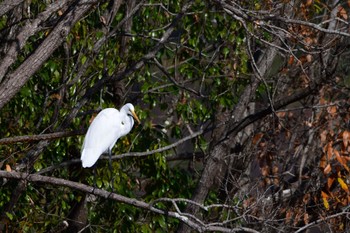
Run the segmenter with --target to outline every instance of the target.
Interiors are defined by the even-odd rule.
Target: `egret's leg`
[[[109,168],[111,176],[110,181],[111,187],[111,191],[114,192],[114,187],[113,183],[114,185],[114,181],[113,177],[114,178],[113,174],[112,163],[112,158],[111,149],[108,150],[109,156]]]
[[[94,193],[94,189],[97,187],[96,180],[96,164],[94,164],[92,168],[93,170],[93,183],[94,181],[93,186],[93,191]]]

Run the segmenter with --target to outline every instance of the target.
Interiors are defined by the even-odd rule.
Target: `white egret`
[[[127,103],[119,110],[112,108],[107,108],[101,111],[95,118],[89,127],[84,140],[81,152],[81,159],[83,168],[92,167],[100,157],[102,153],[108,152],[111,157],[111,151],[113,147],[119,138],[126,135],[130,132],[132,128],[134,123],[134,118],[139,124],[140,122],[135,112],[133,104]]]

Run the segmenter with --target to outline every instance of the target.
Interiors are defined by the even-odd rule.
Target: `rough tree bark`
[[[260,82],[258,79],[253,79],[252,84],[247,86],[240,98],[237,105],[233,111],[226,110],[224,113],[218,113],[217,121],[216,125],[222,125],[216,128],[213,133],[213,140],[211,144],[211,148],[209,152],[209,156],[205,165],[196,189],[191,199],[192,200],[197,203],[203,204],[210,190],[217,189],[222,182],[228,169],[228,162],[231,151],[238,141],[236,141],[237,138],[235,134],[228,135],[228,133],[234,124],[243,120],[245,112],[249,103],[255,95],[256,88]],[[265,52],[269,59],[261,59],[259,65],[260,71],[264,76],[272,63],[277,53],[276,48],[271,48]],[[184,212],[197,216],[199,210],[198,206],[189,204]],[[178,232],[189,232],[190,228],[182,223],[179,227]]]
[[[34,52],[15,70],[6,76],[5,80],[0,84],[0,109],[12,99],[12,98],[20,89],[45,62],[51,55],[62,43],[66,38],[71,28],[92,6],[99,1],[94,0],[82,0],[68,9],[68,11],[65,15]],[[34,33],[38,29],[32,30],[32,27],[36,28],[41,21],[42,20],[36,20],[34,25],[29,24],[28,29],[24,29],[23,33],[23,37],[28,37],[23,39],[21,34],[19,39],[15,43],[21,45],[18,47],[23,47],[23,44],[30,35]],[[56,10],[60,8],[59,4],[49,7],[48,11],[43,13],[43,19],[47,18],[56,8]],[[1,70],[7,70],[7,67],[14,61],[11,59],[7,59],[0,66],[4,65],[6,67]],[[17,49],[13,44],[11,51],[15,53]],[[11,57],[15,54],[9,54]]]

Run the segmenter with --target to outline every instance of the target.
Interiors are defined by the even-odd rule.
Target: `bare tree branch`
[[[327,220],[338,217],[343,215],[347,215],[347,217],[350,213],[350,212],[346,211],[345,211],[331,215],[325,217],[317,220],[305,225],[306,226],[301,227],[296,231],[293,233],[298,233],[302,232],[311,227],[317,225],[321,223],[323,223]]]
[[[105,190],[96,188],[83,184],[59,178],[52,177],[25,173],[0,171],[0,177],[11,179],[17,179],[29,182],[35,182],[54,185],[67,187],[104,198],[113,200],[130,205],[155,213],[164,215],[175,218],[186,224],[192,228],[200,232],[208,232],[212,231],[223,232],[248,232],[257,233],[259,232],[249,228],[243,227],[229,228],[218,226],[211,225],[203,223],[204,224],[199,224],[200,220],[192,220],[188,217],[180,213],[172,211],[164,210],[155,207],[151,204],[131,198],[126,197],[115,193],[109,192]]]
[[[65,137],[69,137],[74,136],[81,135],[85,133],[85,130],[75,130],[77,131],[58,132],[45,134],[33,135],[16,136],[14,137],[4,138],[0,139],[0,146],[1,144],[5,145],[8,144],[12,144],[22,142],[29,142],[45,140],[52,140],[61,138]]]
[[[280,23],[289,24],[303,25],[317,30],[318,31],[330,34],[338,35],[346,37],[350,37],[349,33],[339,30],[328,28],[321,27],[325,24],[325,22],[321,22],[318,24],[307,21],[284,17],[268,12],[249,11],[240,7],[240,6],[233,1],[216,0],[218,3],[223,6],[226,12],[232,15],[235,15],[249,22],[257,21],[255,22],[262,26],[269,26],[269,20],[276,20],[282,22]],[[331,20],[335,21],[334,22],[338,21],[344,23],[344,21],[339,18],[335,18]]]

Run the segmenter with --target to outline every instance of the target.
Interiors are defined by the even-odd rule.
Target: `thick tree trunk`
[[[254,96],[260,80],[254,79],[251,85],[248,85],[242,94],[238,103],[233,111],[226,110],[224,113],[217,113],[219,114],[216,120],[216,125],[221,126],[214,130],[213,136],[213,140],[211,144],[211,149],[200,179],[195,192],[190,200],[200,204],[203,204],[210,190],[216,190],[222,183],[228,169],[230,152],[236,144],[238,139],[237,134],[228,134],[233,125],[244,118],[244,113],[247,109],[247,107]],[[260,74],[265,75],[271,66],[277,54],[276,48],[269,48],[259,61],[258,66]],[[199,209],[198,205],[190,205],[189,203],[185,211],[197,218]],[[190,232],[190,228],[182,223],[179,227],[177,232],[180,233]]]
[[[66,38],[72,27],[92,6],[99,1],[94,0],[81,0],[73,7],[68,12],[49,34],[36,50],[15,70],[4,79],[0,86],[0,109],[12,99],[12,98],[20,89],[44,63],[51,55],[62,43]],[[38,20],[35,25],[30,24],[28,28],[24,28],[24,30],[16,42],[20,47],[14,47],[14,51],[9,53],[9,58],[16,56],[15,51],[23,46],[27,38],[27,34],[31,34],[36,32],[38,25],[42,20]],[[14,61],[13,59],[6,59],[1,62],[0,67],[3,67],[5,71]],[[56,6],[52,9],[59,9]],[[47,17],[51,14],[43,15]],[[30,27],[37,28],[34,30]],[[51,13],[51,10],[47,13]]]

